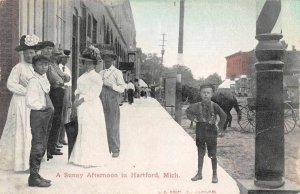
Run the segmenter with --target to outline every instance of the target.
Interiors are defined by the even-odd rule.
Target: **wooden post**
[[[179,124],[181,124],[182,114],[182,89],[181,78],[181,74],[177,74],[176,79],[176,98],[175,115],[175,121]]]

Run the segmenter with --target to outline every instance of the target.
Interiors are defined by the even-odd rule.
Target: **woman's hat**
[[[92,45],[82,51],[82,57],[80,57],[81,60],[90,61],[98,61],[96,60],[100,58],[100,53],[99,49],[95,47]]]
[[[39,42],[39,38],[35,35],[23,35],[20,39],[20,45],[15,48],[16,51],[18,52],[23,51],[28,49],[32,49],[37,50],[39,49],[38,42]]]

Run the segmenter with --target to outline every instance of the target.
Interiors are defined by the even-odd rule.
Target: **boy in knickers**
[[[200,90],[202,101],[194,104],[191,104],[186,111],[186,113],[190,118],[194,118],[196,122],[196,142],[198,153],[198,173],[190,180],[195,181],[202,179],[202,173],[203,161],[206,150],[206,146],[208,151],[208,155],[211,159],[213,172],[212,183],[218,183],[217,172],[217,162],[216,153],[217,143],[218,129],[223,129],[224,124],[227,116],[225,112],[215,103],[210,100],[212,96],[214,91],[214,86],[210,84],[205,84],[200,87]],[[216,115],[220,116],[220,120],[218,124],[218,128],[217,128],[216,123]]]
[[[26,98],[26,102],[27,106],[31,109],[30,116],[30,122],[32,137],[30,157],[30,175],[28,179],[28,185],[32,187],[47,187],[51,186],[50,180],[45,179],[41,177],[39,173],[41,162],[47,148],[47,143],[52,121],[54,109],[51,101],[48,94],[50,90],[50,85],[48,80],[46,76],[46,72],[48,71],[49,64],[51,61],[46,56],[40,55],[35,55],[32,60],[32,64],[34,71],[34,76],[29,81],[27,89]]]

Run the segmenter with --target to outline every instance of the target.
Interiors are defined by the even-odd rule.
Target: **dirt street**
[[[232,112],[233,118],[232,127],[228,128],[226,133],[224,137],[218,139],[218,162],[233,178],[238,179],[254,179],[254,161],[255,135],[252,133],[243,133],[239,132],[239,126],[237,122],[237,117],[234,110]],[[290,133],[285,135],[285,177],[290,180],[294,181],[300,184],[300,140],[300,129],[297,125],[296,128]],[[186,118],[185,113],[186,105],[183,108],[183,113],[182,126],[191,137],[195,140],[195,125],[190,129],[190,121]]]

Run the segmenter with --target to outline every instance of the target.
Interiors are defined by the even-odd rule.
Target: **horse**
[[[239,105],[235,96],[231,92],[221,91],[216,91],[213,95],[211,99],[211,101],[212,101],[219,105],[227,115],[227,118],[223,127],[224,132],[227,128],[227,127],[231,127],[232,118],[231,111],[233,107],[237,113],[238,119],[238,123],[241,119],[241,111],[239,107]],[[189,118],[188,114],[187,116],[189,120],[191,120],[190,128],[194,127],[193,126],[193,118]]]

